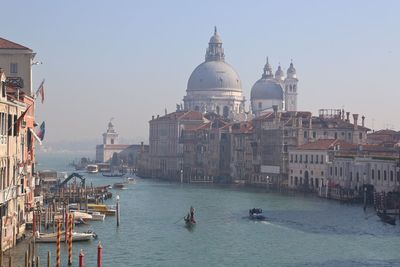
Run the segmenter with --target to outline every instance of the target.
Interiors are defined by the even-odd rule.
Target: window
[[[258,108],[261,109],[262,109],[262,103],[260,101],[258,104]]]
[[[6,91],[5,82],[1,82],[1,85],[2,97],[6,97]]]
[[[337,167],[335,167],[335,176],[337,176],[338,172]]]
[[[310,162],[311,163],[313,163],[313,157],[315,156],[311,155]]]
[[[378,180],[380,180],[381,176],[380,170],[378,170],[377,174],[378,172],[377,176],[378,174]]]
[[[315,130],[312,134],[314,139],[316,138],[316,133]]]
[[[308,132],[304,131],[304,138],[307,138],[307,133]]]
[[[342,177],[342,168],[341,166],[339,172],[340,170],[340,177]]]
[[[375,177],[375,172],[373,169],[371,172],[371,178],[374,179]]]
[[[350,181],[352,181],[353,177],[352,176],[352,172],[350,172]]]
[[[13,74],[17,74],[18,72],[18,64],[16,63],[10,63],[10,73]]]
[[[393,171],[390,171],[390,181],[394,182],[393,181]]]
[[[359,133],[359,139],[362,139],[363,137],[362,133]]]
[[[308,155],[305,155],[305,163],[308,163]]]
[[[302,155],[300,155],[300,159],[299,162],[302,163]]]
[[[293,161],[293,154],[291,154],[290,157],[290,163],[294,162]]]
[[[337,139],[337,133],[335,131],[334,138],[335,139]]]
[[[359,182],[359,173],[357,171],[356,176],[356,181]]]
[[[299,162],[298,161],[298,155],[296,153],[295,158],[295,163]]]
[[[384,182],[385,181],[387,180],[387,174],[386,169],[383,173]]]
[[[333,176],[333,167],[330,167],[330,176]]]

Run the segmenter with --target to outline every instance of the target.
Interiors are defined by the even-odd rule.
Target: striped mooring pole
[[[81,248],[79,255],[79,267],[84,267],[84,254],[82,249]]]
[[[61,221],[57,221],[57,232],[56,249],[56,267],[61,267],[60,254],[60,249],[61,233]]]
[[[69,227],[68,220],[68,214],[66,208],[65,210],[65,215],[64,213],[65,219],[64,229],[65,233],[65,240],[64,240],[66,244],[68,241],[68,225]]]
[[[97,261],[97,267],[102,267],[102,246],[100,242],[99,242],[98,246]]]
[[[69,215],[69,229],[68,250],[68,265],[72,265],[72,233],[73,221],[72,217],[73,217],[71,213]]]

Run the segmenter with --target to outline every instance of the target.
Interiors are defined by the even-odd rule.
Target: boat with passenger
[[[120,182],[118,183],[114,183],[113,186],[114,189],[125,189],[127,188],[127,184],[126,183],[122,183]]]
[[[122,177],[126,174],[122,173],[104,173],[103,171],[102,176],[105,177]]]
[[[261,208],[254,208],[249,210],[249,219],[254,220],[263,220],[265,219],[265,215],[264,217],[263,212]]]
[[[136,184],[136,179],[132,177],[127,177],[126,179],[129,184]]]
[[[186,217],[184,217],[185,225],[188,227],[192,227],[196,225],[196,222],[194,216],[195,209],[191,206],[189,211]]]

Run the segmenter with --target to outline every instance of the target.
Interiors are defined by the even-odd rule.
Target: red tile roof
[[[353,145],[342,140],[334,139],[320,139],[314,142],[308,143],[298,147],[297,150],[327,150],[332,148],[336,145],[339,145],[341,149],[350,149],[355,147],[355,145]]]
[[[0,49],[13,49],[28,50],[32,50],[29,48],[21,45],[8,40],[0,37]]]

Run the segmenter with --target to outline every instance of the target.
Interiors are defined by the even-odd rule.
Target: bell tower
[[[111,118],[109,124],[108,122],[108,127],[106,133],[103,133],[103,144],[106,145],[112,145],[117,143],[118,134],[116,132],[112,123],[113,118]]]
[[[296,71],[292,61],[287,71],[287,76],[284,81],[284,90],[285,98],[284,96],[285,104],[285,110],[288,111],[297,111],[297,98],[298,86],[297,88],[298,81]]]

